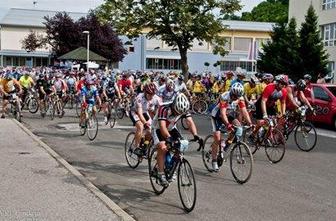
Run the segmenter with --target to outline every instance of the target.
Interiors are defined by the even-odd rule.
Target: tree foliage
[[[46,38],[33,32],[32,32],[23,40],[23,46],[26,50],[33,51],[48,44],[52,49],[56,56],[62,55],[81,46],[86,46],[87,42],[86,39],[86,35],[82,33],[85,30],[90,31],[90,49],[113,62],[117,62],[122,60],[127,52],[124,48],[121,41],[110,25],[100,23],[98,19],[94,13],[90,13],[85,17],[80,18],[78,21],[74,21],[67,13],[63,12],[64,13],[59,12],[52,17],[45,17],[46,33]]]
[[[180,53],[182,70],[186,76],[188,71],[187,58],[187,52],[192,46],[194,40],[210,42],[213,45],[214,53],[224,55],[226,51],[224,50],[225,38],[220,35],[226,28],[222,23],[224,16],[228,14],[232,14],[236,11],[240,10],[239,0],[170,0],[106,0],[104,4],[97,10],[100,18],[104,21],[112,23],[120,34],[124,34],[131,38],[137,37],[146,30],[148,38],[160,37],[164,41],[170,46],[178,48]]]
[[[23,49],[29,52],[35,51],[36,49],[40,49],[46,46],[46,42],[45,39],[42,34],[38,34],[36,31],[30,30],[29,34],[23,39],[21,43],[22,43],[22,49]]]
[[[312,7],[310,7],[307,13],[305,21],[302,25],[299,33],[298,33],[295,19],[293,17],[287,25],[283,24],[277,24],[273,29],[271,36],[271,41],[265,45],[259,59],[257,64],[260,71],[265,72],[269,72],[275,74],[280,74],[284,73],[289,75],[294,80],[296,80],[303,77],[303,75],[308,73],[316,77],[318,73],[324,74],[323,75],[327,73],[327,62],[328,56],[323,46],[319,31],[317,24],[317,17]]]
[[[312,74],[316,79],[319,72],[323,75],[326,75],[328,71],[327,69],[328,59],[328,55],[325,49],[324,49],[322,40],[320,36],[320,32],[318,27],[317,20],[318,19],[313,6],[310,6],[307,13],[305,17],[305,22],[303,23],[299,33],[300,37],[300,54],[303,61],[302,65],[304,73]]]
[[[255,7],[253,8],[251,12],[243,12],[241,17],[240,20],[249,21],[270,22],[282,23],[286,23],[288,19],[288,14],[289,0],[267,0],[262,2]]]

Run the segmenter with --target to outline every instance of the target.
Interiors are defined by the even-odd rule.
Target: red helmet
[[[149,83],[145,85],[144,88],[144,92],[147,94],[155,94],[156,92],[156,85],[153,83]]]

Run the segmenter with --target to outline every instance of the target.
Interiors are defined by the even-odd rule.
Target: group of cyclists
[[[312,76],[307,74],[295,83],[290,80],[287,75],[283,74],[275,76],[269,73],[257,74],[248,78],[243,71],[229,71],[216,75],[209,73],[191,73],[186,80],[183,75],[173,72],[167,74],[149,71],[101,71],[89,70],[89,74],[81,70],[77,71],[61,70],[49,68],[15,70],[8,67],[0,72],[0,93],[2,97],[2,109],[1,118],[5,118],[9,99],[14,94],[20,95],[15,98],[20,103],[19,96],[23,102],[29,90],[35,89],[37,93],[39,106],[43,118],[45,114],[45,99],[52,95],[57,96],[65,104],[67,95],[72,94],[76,95],[83,111],[90,106],[95,114],[101,109],[104,114],[104,121],[107,122],[111,116],[107,109],[107,102],[111,102],[117,106],[125,99],[130,99],[129,108],[126,112],[135,127],[134,153],[140,156],[144,152],[139,146],[142,135],[151,136],[158,151],[158,171],[159,181],[162,186],[167,186],[169,183],[164,174],[165,155],[169,146],[182,136],[176,126],[180,119],[184,118],[195,141],[203,142],[199,136],[190,109],[190,101],[196,96],[211,96],[217,99],[210,112],[214,142],[211,146],[212,150],[212,168],[214,172],[218,172],[217,156],[220,148],[225,151],[232,142],[234,137],[233,128],[243,125],[249,125],[254,129],[249,138],[252,142],[256,139],[259,129],[269,117],[274,116],[280,119],[289,111],[300,111],[300,106],[305,105],[313,112],[313,108],[304,94],[309,93]],[[221,129],[223,125],[229,131],[224,148],[221,144]],[[80,114],[79,127],[85,127],[86,116]],[[254,115],[251,114],[251,109],[254,109]]]

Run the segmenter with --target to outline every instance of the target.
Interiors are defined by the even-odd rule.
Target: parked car
[[[310,115],[306,118],[313,122],[321,123],[332,126],[335,130],[336,128],[336,85],[334,84],[311,84],[307,90],[305,92],[306,97],[315,109],[316,111],[316,115]]]

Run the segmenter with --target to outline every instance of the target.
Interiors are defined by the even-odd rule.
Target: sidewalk
[[[62,166],[12,120],[8,119],[0,119],[0,220],[27,220],[31,221],[50,220],[86,220],[90,221],[97,220],[101,221],[108,220],[120,220],[120,217],[115,214],[99,199],[82,184],[75,176]]]

